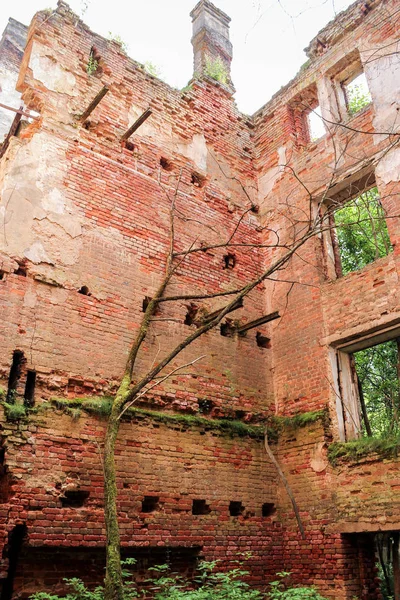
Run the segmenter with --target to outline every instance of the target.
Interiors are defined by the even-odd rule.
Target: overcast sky
[[[232,77],[237,90],[236,101],[243,112],[251,114],[263,105],[269,98],[292,78],[306,59],[303,49],[322,27],[326,24],[339,12],[351,4],[351,0],[215,0],[214,3],[231,17],[231,38],[234,48]],[[84,13],[83,19],[94,31],[106,36],[111,32],[120,36],[127,43],[129,56],[140,62],[150,61],[158,67],[164,80],[171,85],[180,88],[185,86],[192,74],[191,20],[189,14],[197,0],[70,0],[69,5],[78,14]],[[0,0],[0,32],[4,29],[9,15],[27,25],[36,11],[56,6],[56,0],[19,0],[15,5],[5,0]]]

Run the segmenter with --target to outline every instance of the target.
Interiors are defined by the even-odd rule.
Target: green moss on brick
[[[328,458],[333,467],[339,462],[355,462],[368,456],[373,454],[377,454],[383,458],[397,458],[400,452],[400,436],[394,436],[383,439],[369,438],[362,438],[347,442],[336,442],[329,445],[328,452]]]
[[[238,420],[224,419],[210,419],[197,415],[191,415],[179,413],[170,413],[139,408],[132,407],[124,414],[124,418],[137,419],[151,419],[152,421],[159,422],[171,427],[178,426],[184,428],[201,428],[212,431],[218,431],[222,434],[243,437],[252,437],[258,439],[263,439],[264,435],[264,426],[250,425]],[[91,414],[105,418],[110,414],[111,406],[113,399],[109,397],[91,397],[87,398],[77,398],[73,399],[59,398],[54,398],[50,401],[55,407],[77,418],[77,410],[81,409]],[[272,440],[276,439],[276,433],[273,427],[267,429]]]
[[[273,421],[279,429],[286,428],[290,428],[295,429],[305,427],[309,425],[313,424],[319,421],[324,425],[326,425],[328,421],[328,414],[327,410],[322,410],[318,411],[313,411],[295,414],[295,415],[288,417],[274,416]]]

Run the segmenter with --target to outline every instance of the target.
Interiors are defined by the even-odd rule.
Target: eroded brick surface
[[[0,236],[0,377],[6,389],[14,350],[24,352],[16,394],[21,402],[28,371],[36,371],[35,412],[15,424],[3,419],[2,440],[4,451],[0,491],[0,537],[3,548],[2,575],[8,591],[13,531],[25,532],[14,582],[14,597],[27,597],[36,589],[56,589],[65,575],[80,574],[91,584],[101,578],[104,541],[101,454],[105,420],[75,408],[68,412],[50,401],[51,397],[73,398],[114,393],[123,372],[129,346],[140,324],[144,300],[154,294],[163,276],[170,242],[170,201],[175,198],[175,240],[178,253],[193,245],[219,246],[234,233],[233,259],[226,259],[227,248],[215,247],[185,257],[168,294],[213,294],[244,286],[283,253],[282,247],[310,216],[323,195],[335,194],[372,173],[384,207],[394,252],[343,278],[337,277],[328,232],[315,236],[298,250],[283,272],[259,285],[230,317],[229,327],[242,325],[278,310],[281,318],[242,335],[222,336],[219,328],[209,332],[184,351],[170,368],[204,357],[189,376],[178,372],[141,401],[141,407],[263,424],[268,417],[324,409],[328,419],[300,428],[285,427],[273,445],[298,503],[306,533],[302,541],[288,499],[259,437],[244,436],[197,425],[167,422],[147,416],[127,418],[122,425],[117,453],[120,520],[123,550],[145,561],[172,556],[183,571],[192,569],[198,555],[230,565],[239,552],[251,551],[249,581],[261,588],[281,570],[291,570],[293,581],[317,585],[328,598],[377,600],[379,596],[372,536],[378,529],[399,530],[397,462],[374,455],[354,463],[328,464],[326,445],[350,435],[351,426],[344,386],[338,385],[336,356],[342,345],[378,332],[395,329],[399,321],[398,258],[399,156],[396,132],[400,76],[394,47],[399,37],[391,17],[396,1],[356,2],[316,37],[309,47],[310,64],[252,118],[239,113],[232,98],[232,88],[202,76],[182,93],[155,78],[124,54],[120,46],[91,32],[62,1],[54,13],[38,13],[31,24],[17,85],[26,107],[41,116],[20,129],[0,162],[1,223]],[[133,376],[138,377],[197,326],[184,321],[222,307],[222,298],[161,304]],[[372,104],[350,118],[340,96],[341,84],[352,68],[364,67],[372,98]],[[210,31],[193,39],[199,65],[209,43],[230,67],[230,40],[219,46]],[[319,104],[329,131],[319,140],[311,141],[305,113]],[[125,145],[120,141],[124,133],[150,107],[152,114]],[[78,119],[104,85],[110,90],[85,122]],[[194,500],[206,502],[208,514],[192,514]],[[207,2],[208,27],[218,15]],[[241,507],[237,517],[228,512],[231,501]],[[257,345],[256,331],[266,339],[264,347]],[[269,514],[262,516],[264,504],[273,505]],[[78,569],[83,559],[91,568]]]

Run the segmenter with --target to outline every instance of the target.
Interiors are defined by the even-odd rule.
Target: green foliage
[[[145,72],[154,77],[160,78],[162,74],[161,71],[158,66],[151,62],[151,61],[147,61],[143,64]]]
[[[303,413],[299,413],[289,417],[274,417],[273,421],[280,427],[281,426],[294,429],[304,427],[319,421],[323,422],[324,424],[328,417],[327,411],[323,410],[318,411],[311,411]]]
[[[241,437],[247,436],[259,439],[263,439],[265,429],[261,426],[249,425],[238,420],[222,419],[210,419],[197,415],[192,415],[176,413],[169,413],[149,410],[132,407],[126,412],[124,416],[134,418],[147,418],[172,426],[178,425],[184,428],[199,427]],[[110,397],[90,397],[88,398],[78,398],[69,400],[65,398],[54,398],[50,401],[58,408],[73,416],[71,411],[75,409],[81,409],[92,414],[105,418],[110,414],[111,407],[113,399]],[[271,431],[272,437],[275,432]]]
[[[369,438],[362,438],[347,442],[336,442],[329,445],[328,452],[328,458],[331,464],[335,466],[339,460],[355,462],[372,454],[377,454],[385,458],[396,458],[400,452],[400,436],[394,436],[380,439],[371,437]]]
[[[365,86],[354,84],[356,85],[346,87],[348,109],[349,115],[354,115],[367,106],[371,103],[371,98],[370,94],[368,90]]]
[[[99,65],[98,66],[98,62],[94,57],[93,52],[91,52],[89,56],[88,65],[87,63],[86,71],[89,76],[94,74],[97,70]]]
[[[229,83],[229,74],[226,65],[220,57],[213,58],[209,56],[206,56],[205,59],[204,74],[220,83],[225,85]]]
[[[175,573],[171,573],[168,565],[161,565],[150,569],[155,576],[146,581],[146,588],[139,591],[132,579],[132,571],[128,568],[136,564],[134,559],[123,560],[124,596],[125,600],[133,600],[139,597],[157,600],[318,600],[325,600],[313,587],[286,587],[282,580],[287,577],[290,573],[278,573],[279,579],[271,584],[271,591],[266,594],[252,588],[242,579],[248,575],[247,571],[242,569],[239,562],[237,567],[225,572],[216,572],[217,561],[208,562],[204,561],[199,564],[197,573],[192,582]],[[62,596],[39,592],[31,596],[31,600],[104,600],[104,589],[100,586],[91,592],[80,579],[74,578],[65,580],[70,591],[66,595]]]
[[[128,53],[128,45],[122,38],[119,34],[116,34],[109,30],[108,35],[108,39],[117,43],[120,45],[122,51],[126,54]]]
[[[277,574],[280,579],[270,584],[271,591],[267,596],[268,600],[325,600],[317,591],[314,587],[286,587],[284,580],[291,574],[287,572],[282,572]]]
[[[6,395],[6,390],[4,388],[0,386],[0,400],[4,399]]]
[[[6,417],[8,421],[18,421],[26,416],[26,409],[24,405],[11,403],[3,402],[3,407],[4,405]]]
[[[392,249],[385,219],[385,214],[379,199],[377,188],[375,187],[347,203],[334,213],[340,251],[343,275],[358,270],[377,259],[387,255]]]
[[[397,371],[398,361],[398,350],[396,341],[392,340],[358,352],[354,355],[357,374],[361,384],[369,422],[373,436],[382,438],[397,438],[400,434],[400,388]]]

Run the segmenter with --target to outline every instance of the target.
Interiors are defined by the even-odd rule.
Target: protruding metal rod
[[[24,116],[34,119],[38,119],[41,117],[39,116],[35,116],[25,111],[24,111],[20,108],[21,109],[16,109],[12,107],[0,103],[0,107],[11,111],[21,115]]]
[[[242,334],[251,329],[258,327],[267,323],[273,320],[280,318],[280,315],[278,311],[275,312],[270,314],[253,321],[250,322],[242,326],[237,328],[237,330],[238,334]]]
[[[82,114],[79,118],[81,122],[85,121],[88,117],[93,111],[108,92],[110,90],[105,85],[102,89],[96,96],[89,105],[87,109]]]
[[[150,116],[152,114],[152,110],[149,108],[140,116],[126,132],[121,138],[121,141],[126,141]]]

